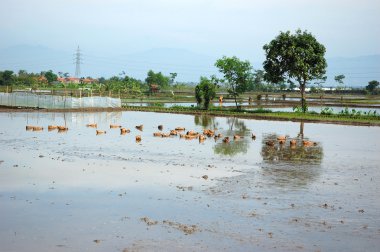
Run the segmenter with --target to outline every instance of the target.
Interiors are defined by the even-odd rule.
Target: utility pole
[[[81,74],[80,67],[81,64],[83,59],[81,58],[82,54],[80,51],[79,45],[75,54],[74,53],[75,57],[75,62],[76,66],[75,75],[76,78],[79,78]]]

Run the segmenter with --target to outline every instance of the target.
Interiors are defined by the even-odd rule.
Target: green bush
[[[332,115],[333,113],[333,109],[328,107],[326,107],[322,109],[320,113],[322,115]]]

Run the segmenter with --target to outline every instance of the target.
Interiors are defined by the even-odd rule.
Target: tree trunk
[[[238,110],[239,110],[237,102],[237,98],[235,93],[234,95],[235,104],[237,109]]]
[[[306,107],[305,92],[305,85],[306,87],[305,83],[303,83],[301,84],[300,85],[301,101],[301,105],[303,113],[307,112],[306,111]]]
[[[304,133],[304,123],[302,120],[300,123],[300,131],[298,135],[300,137],[303,139]]]

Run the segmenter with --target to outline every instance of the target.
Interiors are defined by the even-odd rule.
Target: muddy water
[[[378,251],[380,244],[380,154],[380,128],[262,121],[138,112],[111,113],[0,113],[0,217],[0,251],[124,251],[206,251],[253,251]],[[206,139],[202,144],[197,140],[183,140],[178,137],[164,138],[152,137],[160,123],[164,126],[164,133],[178,126],[198,131],[204,128],[215,128],[225,136],[239,135],[244,137],[226,144],[222,140]],[[70,129],[64,133],[44,130],[40,132],[25,131],[26,124],[46,127],[50,124],[65,125]],[[109,129],[109,123],[117,123],[131,129],[131,133],[121,136],[118,129]],[[108,131],[102,135],[96,135],[95,130],[84,125],[97,122],[98,129]],[[278,144],[276,138],[281,135],[288,135],[285,145]],[[317,142],[310,147],[302,147],[302,139]],[[141,135],[143,141],[135,143],[135,135]],[[298,146],[291,148],[289,142],[293,138]],[[134,128],[140,124],[144,125],[143,132]],[[273,140],[274,146],[266,145]],[[252,133],[256,135],[255,141],[251,137]]]

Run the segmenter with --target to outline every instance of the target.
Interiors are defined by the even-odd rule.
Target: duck
[[[87,124],[86,127],[97,128],[97,123],[89,123],[91,124]]]
[[[224,143],[229,143],[230,141],[229,137],[225,137],[223,140]]]
[[[52,131],[58,129],[58,126],[54,125],[48,125],[48,131]]]
[[[318,144],[316,142],[304,140],[303,142],[303,146],[308,147],[315,146]]]
[[[33,126],[33,131],[42,131],[43,129],[43,127],[37,126]]]
[[[176,127],[175,130],[178,131],[183,131],[186,129],[183,127]]]
[[[137,125],[139,126],[135,126],[135,128],[141,131],[143,130],[143,125]]]
[[[252,138],[254,140],[256,140],[256,135],[252,133],[251,139]]]
[[[290,142],[290,146],[296,146],[297,145],[297,141],[294,139],[293,138]]]
[[[235,134],[234,136],[234,140],[238,140],[242,138],[240,135]]]
[[[206,136],[204,135],[199,135],[199,137],[198,137],[200,142],[204,141],[206,138]]]
[[[153,135],[155,137],[161,137],[162,135],[162,133],[160,132],[154,132]]]
[[[175,130],[171,130],[170,133],[170,135],[175,136],[179,133]]]
[[[141,135],[137,135],[136,138],[135,136],[136,142],[140,142],[142,140]]]
[[[285,140],[281,140],[283,139],[279,140],[278,141],[280,145],[281,143],[281,145],[285,143]]]
[[[130,129],[122,128],[120,128],[120,133],[123,134],[130,133]]]
[[[110,128],[120,128],[123,126],[115,124],[110,124]]]
[[[106,134],[106,131],[102,130],[96,130],[96,135],[102,134]]]
[[[64,126],[57,126],[58,130],[60,131],[64,131],[68,130],[68,127]]]
[[[162,131],[163,129],[163,125],[159,125],[158,128],[158,130]]]
[[[192,130],[188,131],[187,131],[186,135],[194,135],[192,136],[197,135],[198,135],[198,132],[196,132]]]
[[[204,131],[203,129],[203,134],[209,136],[207,137],[211,137],[214,136],[215,132],[215,131],[209,129],[205,129]]]
[[[161,137],[165,138],[163,137],[167,138],[165,137],[169,137],[172,135],[169,133],[163,133],[162,132]]]
[[[185,139],[190,140],[194,139],[198,137],[198,134],[194,135],[190,134],[191,135],[186,134],[185,137]]]
[[[26,128],[27,131],[32,131],[35,126],[27,125]]]
[[[286,140],[286,136],[278,136],[277,139],[278,140],[280,141],[281,140],[285,141]]]

